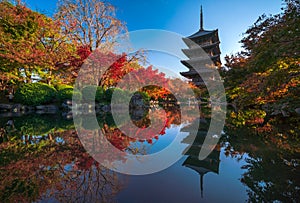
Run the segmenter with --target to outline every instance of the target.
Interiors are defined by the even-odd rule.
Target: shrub
[[[96,86],[87,86],[82,89],[82,99],[86,101],[92,101],[103,102],[105,98],[104,93],[104,91],[102,87]]]
[[[110,88],[106,90],[105,95],[105,100],[110,103],[111,103],[111,99],[113,94],[117,94],[118,96],[114,99],[117,99],[113,102],[124,102],[126,98],[126,100],[130,99],[128,98],[130,94],[131,93],[125,90],[123,90],[119,88]]]
[[[38,105],[48,103],[52,101],[55,98],[56,94],[56,89],[46,84],[40,83],[28,83],[18,88],[15,94],[15,101],[27,105]]]
[[[59,91],[63,89],[71,89],[69,88],[73,89],[73,86],[65,84],[59,84],[55,85],[56,90]]]
[[[80,92],[80,91],[72,89],[74,88],[72,87],[61,88],[57,93],[57,96],[58,100],[62,101],[67,100],[72,100],[73,96],[77,97],[74,99],[79,100],[80,100],[82,96]]]

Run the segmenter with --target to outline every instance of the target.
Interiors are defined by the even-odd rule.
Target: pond
[[[113,118],[109,113],[98,115],[97,118],[101,131],[106,133],[106,139],[124,154],[118,155],[103,153],[99,155],[102,160],[122,159],[126,163],[126,154],[152,154],[164,150],[180,132],[184,138],[180,141],[182,157],[171,166],[159,172],[151,174],[138,176],[122,174],[103,167],[89,155],[83,147],[75,129],[72,119],[58,114],[52,115],[43,115],[31,114],[19,117],[1,117],[0,122],[1,131],[0,158],[0,199],[5,202],[9,201],[26,202],[32,201],[43,202],[201,202],[300,202],[300,170],[299,166],[300,154],[290,145],[285,145],[283,140],[280,147],[274,143],[245,131],[233,131],[225,130],[218,144],[207,158],[203,160],[197,159],[210,122],[209,116],[202,118],[198,129],[197,135],[191,146],[188,141],[193,125],[198,125],[195,121],[187,119],[181,119],[175,106],[167,109],[169,113],[163,130],[157,135],[142,139],[134,139],[124,135],[115,126]],[[149,125],[149,119],[142,118],[133,122],[138,127]],[[184,124],[180,120],[185,120]]]

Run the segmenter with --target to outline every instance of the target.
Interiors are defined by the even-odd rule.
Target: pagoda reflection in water
[[[198,128],[197,127],[198,122],[194,122],[190,125],[185,127],[180,131],[184,132],[188,132],[191,134],[184,139],[183,138],[182,143],[190,144],[183,153],[183,155],[188,155],[188,157],[184,162],[182,165],[191,169],[197,172],[200,176],[200,181],[201,197],[203,197],[203,182],[204,182],[203,178],[206,173],[211,172],[216,173],[214,174],[219,174],[220,152],[220,146],[218,145],[215,146],[203,145],[205,138],[206,138],[208,126],[207,123],[200,122],[200,124]],[[207,158],[206,157],[203,161],[199,159],[199,154],[202,147],[214,148]],[[200,120],[204,121],[204,119]],[[197,132],[194,131],[197,130]]]

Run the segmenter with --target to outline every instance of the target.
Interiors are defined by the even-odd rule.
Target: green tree
[[[232,56],[226,56],[226,64],[229,70],[224,70],[222,74],[225,78],[225,83],[229,102],[235,104],[238,108],[240,112],[231,114],[233,119],[245,119],[245,124],[259,121],[259,125],[267,125],[272,116],[283,117],[287,117],[295,115],[295,108],[300,107],[300,99],[298,93],[300,90],[300,76],[299,63],[300,55],[299,51],[300,43],[300,32],[299,28],[300,22],[300,10],[299,1],[295,0],[285,0],[285,6],[281,14],[268,16],[264,15],[260,16],[253,26],[246,31],[245,36],[241,41],[245,51]],[[241,118],[239,115],[256,115],[257,111],[261,115],[267,115],[262,117],[253,117],[253,116]],[[278,125],[275,121],[274,125]]]

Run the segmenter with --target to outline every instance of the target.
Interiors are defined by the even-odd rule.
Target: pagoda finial
[[[204,30],[203,27],[203,15],[202,6],[201,4],[200,15],[200,30]]]

